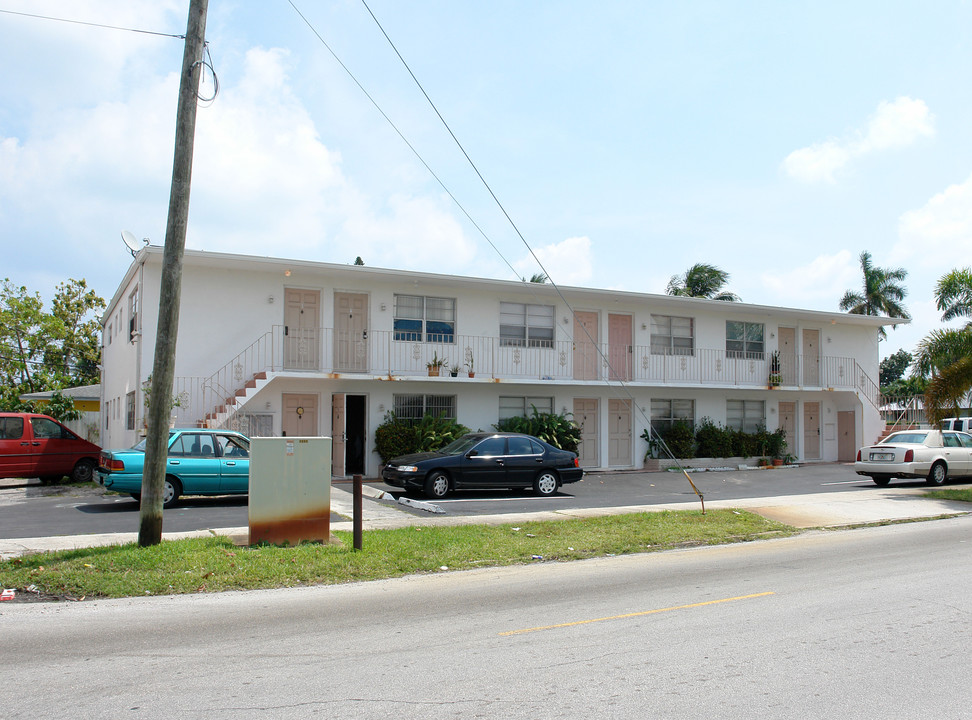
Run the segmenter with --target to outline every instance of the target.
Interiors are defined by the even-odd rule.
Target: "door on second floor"
[[[368,355],[368,294],[334,292],[334,367],[337,372],[367,372],[369,368]]]
[[[579,380],[597,380],[598,357],[596,344],[598,336],[598,316],[596,312],[584,311],[575,311],[574,316],[573,351],[573,378]]]
[[[803,347],[802,351],[803,359],[803,385],[808,386],[818,386],[821,384],[820,375],[820,350],[819,346],[820,334],[820,330],[815,330],[803,329]]]
[[[632,315],[608,314],[608,355],[610,379],[615,380],[629,381],[632,377],[633,348],[632,343]]]
[[[283,345],[284,354],[283,363],[285,369],[300,370],[318,370],[320,355],[320,291],[289,288],[285,290],[284,330]]]
[[[778,350],[780,357],[780,364],[781,384],[786,385],[797,385],[797,371],[796,332],[795,328],[780,326],[778,329]]]

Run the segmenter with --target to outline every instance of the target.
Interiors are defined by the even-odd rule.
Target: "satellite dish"
[[[122,230],[121,233],[122,240],[131,253],[134,258],[140,247],[134,234],[126,230]]]

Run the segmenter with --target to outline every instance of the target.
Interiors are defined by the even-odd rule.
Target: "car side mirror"
[[[479,454],[477,450],[470,450],[466,455],[467,458],[471,458]]]

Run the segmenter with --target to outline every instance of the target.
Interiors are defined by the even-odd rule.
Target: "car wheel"
[[[557,492],[558,486],[558,476],[552,471],[547,470],[541,472],[535,479],[533,485],[533,489],[536,494],[542,496],[552,496]]]
[[[92,460],[86,459],[82,459],[77,462],[72,471],[71,476],[71,481],[78,483],[88,482],[92,480],[95,466]]]
[[[424,486],[424,492],[428,497],[438,499],[445,497],[449,491],[449,477],[444,473],[436,471],[430,474],[426,480]]]
[[[883,487],[888,485],[890,481],[890,477],[884,476],[871,476],[872,481],[879,487]]]
[[[166,476],[163,491],[163,508],[166,509],[173,507],[176,503],[182,491],[179,481],[175,478],[170,476]]]
[[[934,463],[929,472],[926,482],[931,485],[939,486],[945,484],[947,477],[947,469],[944,462],[939,461]]]

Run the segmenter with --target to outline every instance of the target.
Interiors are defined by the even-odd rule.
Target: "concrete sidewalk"
[[[927,498],[923,489],[891,487],[796,496],[754,498],[707,502],[706,509],[727,508],[744,509],[798,528],[837,527],[968,514],[972,509],[969,504]],[[384,493],[364,485],[364,529],[383,529],[418,526],[489,524],[522,524],[530,521],[593,517],[652,511],[700,509],[698,502],[551,511],[470,516],[451,516],[443,514],[414,515],[398,509],[396,505],[380,500]],[[30,553],[130,543],[137,541],[137,532],[12,539],[0,539],[0,558],[5,559]],[[349,519],[331,524],[331,530],[352,530],[353,500],[351,492],[332,485],[331,496],[331,511]],[[163,534],[165,540],[216,535],[227,536],[244,545],[248,539],[248,527],[238,527]]]

